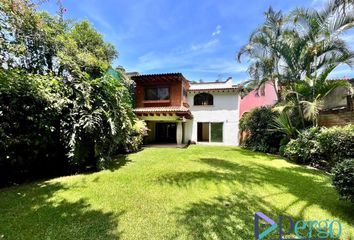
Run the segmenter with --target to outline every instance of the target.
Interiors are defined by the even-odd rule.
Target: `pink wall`
[[[241,99],[240,106],[240,118],[242,117],[243,113],[248,112],[252,109],[257,107],[266,106],[270,106],[274,105],[277,101],[277,96],[273,86],[271,83],[267,83],[264,88],[263,92],[262,89],[256,90],[251,91],[251,92]]]

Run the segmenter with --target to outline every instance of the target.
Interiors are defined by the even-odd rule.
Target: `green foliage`
[[[69,20],[65,20],[60,16],[52,16],[45,12],[36,12],[36,5],[27,0],[20,0],[16,1],[8,0],[4,0],[0,7],[0,24],[1,28],[0,55],[0,64],[9,68],[20,68],[25,69],[29,72],[39,74],[52,74],[61,77],[66,80],[79,79],[94,79],[98,77],[108,69],[113,59],[117,56],[117,52],[113,45],[104,41],[103,36],[94,29],[88,21],[75,22]]]
[[[320,133],[317,137],[319,143],[321,147],[321,153],[329,162],[332,167],[336,162],[341,161],[341,160],[347,158],[354,158],[354,125],[349,125],[342,127],[322,128]]]
[[[0,70],[0,183],[3,184],[9,181],[22,181],[34,175],[41,177],[57,174],[62,174],[68,166],[68,161],[65,155],[65,149],[61,142],[61,135],[60,135],[62,111],[69,101],[65,95],[65,88],[59,79],[48,76],[40,76],[25,74],[19,71],[11,71],[11,72]]]
[[[291,160],[302,164],[308,164],[315,160],[319,159],[321,157],[317,155],[319,155],[320,149],[319,143],[315,140],[319,130],[318,128],[310,128],[310,129],[303,131],[299,134],[297,139],[294,139],[289,142],[284,150],[284,156],[285,156]]]
[[[118,72],[110,68],[110,64],[117,54],[114,46],[104,41],[103,36],[92,27],[88,21],[77,22],[64,20],[62,15],[53,17],[47,13],[35,11],[37,6],[26,0],[13,1],[5,0],[0,6],[0,22],[1,30],[0,53],[0,175],[3,181],[20,181],[25,179],[84,170],[89,168],[96,169],[103,168],[112,155],[124,151],[136,151],[141,146],[143,131],[132,111],[132,99],[130,92],[129,78],[122,72]]]
[[[322,100],[325,95],[340,85],[348,87],[348,83],[326,80],[331,72],[341,64],[352,66],[354,58],[354,52],[349,48],[342,37],[344,32],[354,27],[354,18],[352,12],[343,10],[354,6],[353,2],[343,1],[331,1],[321,10],[297,8],[285,15],[280,11],[275,11],[270,7],[265,14],[265,22],[250,35],[248,43],[241,48],[237,56],[239,61],[244,54],[251,59],[248,71],[252,79],[256,80],[258,88],[266,82],[272,82],[276,89],[281,88],[281,95],[277,99],[292,107],[291,112],[298,111],[297,117],[301,122],[300,126],[293,124],[296,129],[305,129],[308,125],[317,126],[317,118],[322,105]],[[282,127],[283,131],[287,129]]]
[[[335,187],[340,195],[345,199],[349,200],[354,203],[354,159],[346,159],[336,165],[332,170],[333,176],[332,182]]]
[[[344,127],[318,128],[311,128],[303,131],[299,134],[298,138],[289,142],[285,150],[284,155],[295,162],[305,164],[311,164],[319,167],[323,167],[329,169],[342,160],[342,159],[354,157],[354,125],[349,125]]]
[[[246,132],[247,136],[243,143],[242,142],[243,147],[256,151],[274,153],[278,151],[279,147],[280,141],[283,137],[283,134],[272,130],[272,124],[273,118],[277,115],[269,108],[263,107],[261,108],[256,108],[250,112],[244,114],[240,121],[240,130]]]
[[[273,117],[273,122],[271,125],[275,130],[276,131],[283,133],[287,136],[288,140],[289,139],[297,135],[297,130],[293,125],[288,114],[284,112],[281,113]]]

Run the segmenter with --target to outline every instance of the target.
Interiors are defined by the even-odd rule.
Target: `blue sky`
[[[241,63],[236,62],[235,55],[242,45],[246,43],[249,35],[264,19],[263,14],[271,4],[274,9],[286,12],[297,6],[320,8],[327,0],[173,0],[83,0],[79,1],[69,0],[62,0],[67,10],[66,17],[77,20],[88,19],[98,31],[102,33],[106,41],[113,43],[119,51],[119,56],[114,62],[114,66],[121,65],[128,71],[137,71],[144,74],[151,73],[182,72],[187,79],[209,81],[233,77],[234,83],[248,79],[246,59]],[[343,77],[354,77],[354,72],[345,66],[336,69],[330,77],[336,78]],[[56,9],[56,0],[51,0],[40,8],[53,13]],[[347,34],[345,37],[354,49],[354,34]]]

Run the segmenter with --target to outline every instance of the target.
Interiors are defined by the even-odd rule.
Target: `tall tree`
[[[251,62],[248,71],[252,79],[257,81],[258,88],[267,82],[271,82],[280,101],[281,96],[278,90],[279,74],[279,64],[280,58],[279,54],[276,50],[275,45],[277,45],[282,35],[285,21],[282,11],[276,12],[270,7],[267,12],[265,12],[266,19],[265,23],[252,33],[247,44],[241,48],[237,56],[238,61],[240,62],[243,55],[247,55],[251,60]]]
[[[308,103],[319,103],[320,98],[339,85],[343,85],[342,83],[334,84],[327,82],[328,75],[338,66],[342,64],[346,64],[352,66],[354,58],[354,54],[349,48],[341,37],[343,32],[353,27],[354,21],[354,14],[352,1],[330,1],[323,10],[319,10],[298,8],[290,12],[288,15],[284,16],[279,12],[275,12],[270,8],[266,15],[265,23],[250,35],[249,43],[242,48],[238,54],[238,60],[243,55],[247,55],[250,59],[251,63],[249,69],[251,77],[263,83],[265,81],[270,81],[276,79],[282,88],[288,92],[285,95],[286,101],[290,101],[298,109],[299,115],[302,121],[304,127],[304,116],[316,116],[308,113],[310,108],[314,109],[314,105]]]

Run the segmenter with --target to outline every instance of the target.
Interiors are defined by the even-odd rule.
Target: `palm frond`
[[[290,138],[291,138],[296,135],[297,131],[294,127],[288,115],[284,112],[273,118],[273,122],[271,125],[275,131],[281,132],[288,136]]]

